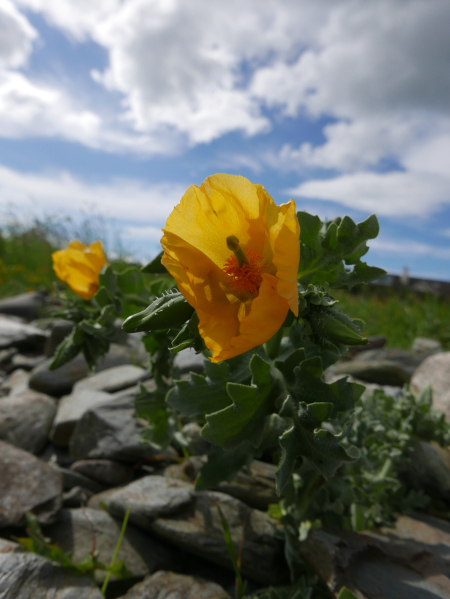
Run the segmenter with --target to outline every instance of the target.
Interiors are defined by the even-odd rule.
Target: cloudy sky
[[[205,0],[0,0],[0,214],[51,215],[102,214],[111,221],[123,243],[143,260],[155,256],[165,220],[190,183],[200,184],[207,176],[219,172],[241,174],[266,188],[278,204],[294,198],[298,207],[325,218],[347,214],[359,222],[375,211],[381,222],[381,235],[373,244],[367,261],[395,273],[408,266],[411,274],[450,281],[450,0]]]

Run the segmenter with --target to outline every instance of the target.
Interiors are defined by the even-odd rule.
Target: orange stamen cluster
[[[268,266],[259,264],[262,260],[261,256],[256,251],[246,250],[245,255],[249,263],[239,266],[237,258],[234,254],[228,258],[222,270],[228,275],[230,284],[235,287],[237,291],[252,294],[257,294],[262,281],[262,277],[260,273]]]

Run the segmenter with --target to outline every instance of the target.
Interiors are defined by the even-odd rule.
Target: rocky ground
[[[102,597],[99,588],[106,574],[97,569],[94,582],[90,577],[71,573],[43,557],[25,551],[11,539],[25,535],[25,512],[34,512],[46,537],[77,561],[95,551],[101,563],[110,564],[127,507],[131,507],[129,523],[118,555],[132,575],[127,581],[111,578],[107,596],[128,599],[219,599],[233,596],[234,575],[223,537],[218,504],[226,518],[234,541],[239,545],[243,541],[242,574],[249,582],[249,590],[290,583],[279,524],[265,513],[269,504],[277,501],[274,489],[275,466],[257,461],[230,483],[222,483],[217,490],[196,492],[192,484],[209,448],[193,422],[185,427],[191,440],[190,459],[182,461],[173,449],[162,455],[140,442],[140,423],[135,417],[133,399],[139,382],[149,387],[153,384],[142,364],[146,358],[138,338],[120,333],[95,375],[89,376],[86,363],[80,356],[56,371],[49,371],[50,356],[71,325],[51,318],[37,319],[43,300],[34,292],[0,301],[0,599],[93,599]],[[302,555],[324,582],[333,598],[345,583],[358,591],[360,599],[424,599],[450,598],[450,524],[435,518],[406,514],[398,520],[396,528],[361,534],[325,529],[312,530],[302,547]],[[443,352],[435,341],[418,339],[410,352],[383,348],[384,340],[377,338],[365,349],[327,371],[328,381],[347,373],[371,386],[381,386],[394,397],[407,381],[416,392],[432,382],[435,406],[450,417],[450,352]],[[450,500],[450,472],[445,453],[423,443],[424,476],[433,476],[442,496]],[[181,372],[202,368],[198,358],[186,352],[177,359]]]

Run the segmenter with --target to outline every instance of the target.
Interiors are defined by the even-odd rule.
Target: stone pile
[[[152,390],[153,382],[148,376],[138,338],[119,335],[94,375],[89,375],[86,362],[80,356],[53,372],[48,369],[55,346],[70,330],[69,323],[51,319],[36,319],[43,300],[39,293],[17,297],[17,311],[12,297],[0,307],[0,599],[27,599],[34,596],[44,599],[97,599],[106,573],[98,568],[94,578],[72,574],[47,559],[24,551],[12,538],[25,536],[25,513],[30,510],[36,517],[46,537],[77,561],[94,552],[100,562],[110,564],[126,510],[130,508],[129,521],[118,556],[131,574],[126,581],[111,577],[107,596],[128,599],[158,599],[171,596],[181,599],[224,599],[234,594],[234,570],[224,540],[219,508],[225,516],[236,548],[242,547],[242,576],[249,581],[249,589],[290,584],[280,524],[267,515],[267,506],[278,501],[275,492],[275,466],[255,460],[249,469],[243,469],[232,482],[222,483],[213,491],[195,492],[193,483],[209,449],[194,422],[184,427],[191,440],[191,458],[181,461],[173,449],[162,455],[140,442],[140,422],[136,419],[133,400],[140,383]],[[325,530],[313,531],[302,546],[302,554],[334,595],[341,581],[364,597],[401,597],[400,590],[413,599],[421,589],[432,597],[450,597],[450,588],[443,573],[450,571],[450,530],[439,520],[422,521],[402,518],[394,531],[381,531],[380,535],[361,535]],[[436,400],[441,410],[450,412],[450,354],[427,342],[408,353],[382,349],[379,341],[365,352],[359,352],[326,374],[329,380],[357,366],[351,373],[356,379],[368,380],[394,395],[406,379],[418,390],[430,382],[437,382]],[[420,455],[424,472],[430,475],[429,462],[437,464],[435,477],[428,484],[441,485],[442,498],[450,499],[450,470],[438,448],[425,444]],[[179,363],[180,371],[200,370],[199,358],[185,353]],[[372,556],[378,584],[378,595],[368,589]],[[388,363],[383,375],[379,366]]]

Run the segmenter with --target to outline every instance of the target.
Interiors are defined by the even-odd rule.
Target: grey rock
[[[225,599],[230,599],[230,597],[221,586],[212,582],[190,576],[178,574],[172,572],[160,571],[150,576],[147,576],[142,582],[137,584],[121,599]]]
[[[61,497],[63,484],[62,475],[46,463],[27,452],[4,442],[0,441],[0,528],[11,526],[23,526],[25,522],[25,511],[32,511],[41,524],[50,523],[56,516],[61,507]]]
[[[31,355],[17,354],[12,357],[12,359],[9,367],[9,371],[15,370],[20,368],[27,371],[30,371],[46,360],[44,355]]]
[[[40,312],[44,304],[45,299],[42,293],[34,292],[28,292],[0,300],[0,313],[12,315],[24,318],[29,321],[38,318]]]
[[[0,538],[0,554],[11,553],[16,553],[23,552],[23,548],[20,544],[13,541],[11,541],[7,539]]]
[[[67,446],[78,422],[87,411],[98,406],[112,402],[112,396],[108,393],[91,389],[79,389],[78,391],[74,390],[72,394],[62,397],[59,403],[57,412],[50,435],[51,441],[56,445],[63,446]]]
[[[127,484],[133,480],[133,469],[128,465],[116,461],[104,459],[93,459],[89,460],[81,460],[76,462],[71,465],[70,469],[78,473],[82,474],[103,484],[109,486],[119,486]]]
[[[77,508],[87,506],[88,500],[95,494],[90,491],[86,489],[81,487],[75,486],[68,491],[64,492],[62,496],[63,508]]]
[[[70,456],[67,448],[53,445],[52,443],[48,443],[44,449],[39,455],[39,458],[45,462],[52,465],[58,465],[65,468],[69,468],[74,460]]]
[[[223,481],[218,485],[217,490],[237,498],[252,507],[265,511],[267,510],[270,504],[277,503],[279,499],[276,494],[275,487],[275,476],[276,466],[257,460],[253,460],[250,468],[242,468],[231,482]],[[180,464],[169,465],[165,470],[163,475],[187,482],[194,483],[201,469],[207,458],[192,456]]]
[[[46,328],[48,328],[50,333],[45,346],[45,355],[48,357],[52,357],[60,343],[70,334],[73,328],[73,322],[62,319],[48,319],[47,322]]]
[[[202,428],[199,424],[194,422],[186,423],[182,428],[182,433],[188,438],[189,442],[187,449],[190,455],[194,455],[194,456],[207,454],[211,449],[212,446],[209,442],[202,438],[200,433]]]
[[[430,354],[430,352],[423,352],[392,349],[374,349],[359,353],[353,360],[347,361],[343,361],[333,366],[332,369],[335,374],[348,374],[357,379],[368,382],[383,385],[401,386],[409,382],[415,370]]]
[[[446,448],[442,448],[438,445],[424,442],[417,443],[409,461],[405,475],[407,476],[409,484],[418,491],[422,490],[432,497],[442,499],[450,503],[450,451]]]
[[[63,487],[66,492],[74,487],[80,487],[87,490],[91,491],[93,493],[100,493],[105,490],[105,486],[101,485],[100,483],[81,474],[65,468],[61,468],[60,466],[52,466],[62,474],[63,478]]]
[[[56,413],[56,400],[46,395],[31,390],[27,390],[21,394],[6,397],[0,400],[0,439],[35,454],[40,453],[46,445],[48,436]]]
[[[26,371],[22,369],[17,369],[3,382],[1,387],[3,391],[11,396],[21,395],[29,389],[29,384],[30,374]]]
[[[196,493],[190,484],[160,476],[147,476],[121,489],[108,491],[93,497],[89,502],[89,507],[97,507],[101,502],[105,504],[110,514],[117,517],[123,517],[127,507],[131,508],[129,520],[138,526],[154,533],[171,544],[215,563],[231,569],[232,565],[224,540],[223,531],[217,505],[219,504],[226,519],[237,551],[243,537],[242,574],[264,585],[282,584],[288,581],[289,575],[283,552],[283,543],[278,537],[279,525],[266,514],[257,510],[253,510],[240,501],[222,493],[208,491]]]
[[[93,497],[89,502],[90,507],[99,508],[101,503],[105,505],[111,515],[122,518],[129,506],[131,510],[129,518],[131,522],[144,529],[151,530],[151,523],[160,516],[168,516],[177,513],[194,502],[194,491],[191,484],[155,475],[144,477],[120,489],[110,490]]]
[[[442,352],[442,344],[437,340],[429,338],[422,337],[418,337],[414,339],[412,346],[412,351],[425,352]]]
[[[58,523],[45,527],[44,533],[51,539],[52,543],[57,544],[67,553],[72,553],[73,561],[77,563],[95,548],[98,553],[98,559],[103,563],[109,565],[119,538],[122,522],[114,518],[102,510],[87,508],[67,509],[62,510]],[[172,568],[175,564],[173,554],[158,541],[131,524],[128,524],[116,560],[122,560],[132,575],[132,580],[126,581],[128,586],[157,570]],[[103,583],[106,573],[100,570],[95,573],[96,583]],[[116,586],[123,584],[113,576],[110,580],[111,590]]]
[[[116,400],[113,402],[88,410],[79,421],[70,441],[70,453],[74,460],[79,460],[89,458],[109,459],[127,462],[134,462],[143,460],[153,455],[156,451],[143,443],[139,432],[140,426],[136,419],[134,406],[133,402],[126,400]]]
[[[217,506],[219,504],[228,525],[237,553],[243,538],[241,571],[243,576],[266,586],[282,584],[289,582],[289,573],[284,557],[284,544],[280,538],[279,525],[265,513],[250,508],[236,498],[218,492],[206,491],[195,494],[195,505],[173,516],[159,517],[151,523],[151,530],[166,541],[210,561],[231,569],[232,563],[224,539],[222,526]]]
[[[3,367],[6,365],[8,365],[11,361],[13,357],[18,351],[16,348],[12,347],[9,348],[0,350],[0,366]]]
[[[142,368],[132,365],[127,364],[107,369],[79,381],[74,385],[74,391],[85,389],[90,389],[113,393],[125,389],[134,385],[148,377],[148,372]]]
[[[178,369],[181,374],[191,372],[203,373],[204,369],[204,363],[205,357],[201,354],[196,354],[192,348],[187,348],[177,353],[174,362],[174,366]]]
[[[32,371],[29,386],[34,389],[56,397],[59,397],[70,393],[75,383],[80,380],[87,377],[89,369],[87,364],[82,354],[78,356],[66,364],[52,371],[48,370],[52,360],[50,357]],[[104,357],[100,358],[97,367],[97,371],[103,370],[117,366],[131,363],[132,360],[129,352],[126,347],[113,344],[111,344],[109,351]]]
[[[129,387],[111,394],[115,399],[125,399],[133,401],[140,390],[141,385],[142,386],[149,391],[154,391],[156,388],[156,384],[153,379],[149,379],[142,382],[142,380],[138,385],[134,385],[131,387]]]
[[[442,352],[429,357],[420,365],[414,373],[411,380],[411,388],[413,392],[418,393],[431,383],[433,394],[433,406],[444,413],[448,421],[450,418],[450,352]]]
[[[29,553],[9,553],[0,555],[0,599],[103,599],[103,596],[91,578],[70,573],[46,559],[37,555]]]
[[[47,337],[47,333],[33,326],[19,322],[11,317],[4,316],[0,316],[0,349],[5,349],[13,346],[17,348],[23,349],[43,347]]]
[[[342,585],[353,591],[357,596],[372,599],[450,599],[450,582],[443,572],[447,572],[450,566],[448,546],[444,547],[416,541],[412,538],[404,539],[398,537],[392,529],[389,535],[369,533],[358,534],[336,529],[311,529],[307,539],[300,544],[300,556],[315,571],[319,578],[337,598]]]

